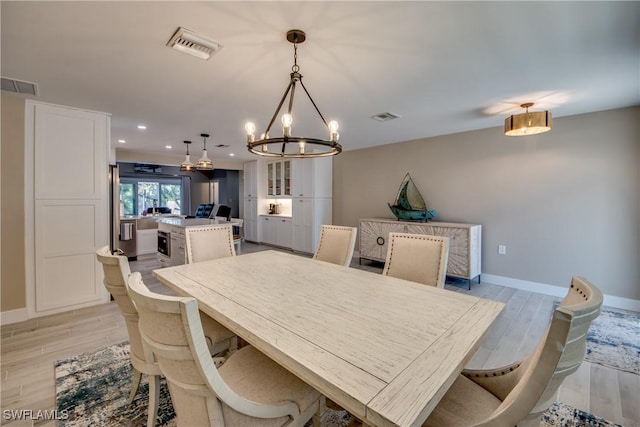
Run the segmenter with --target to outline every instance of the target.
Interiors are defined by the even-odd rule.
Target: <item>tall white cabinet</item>
[[[292,192],[292,249],[300,252],[313,253],[318,243],[320,228],[322,224],[332,224],[332,158],[319,158],[317,159],[294,159],[292,166],[292,180],[291,184]]]
[[[244,163],[244,222],[243,226],[245,239],[252,242],[259,242],[257,217],[258,213],[258,161],[253,161]]]
[[[292,249],[299,252],[313,253],[318,243],[320,225],[332,223],[332,158],[320,158],[316,159],[260,159],[244,164],[244,202],[245,238],[250,241],[275,245]],[[281,215],[268,215],[268,206],[273,203],[281,204]]]
[[[95,257],[96,249],[108,243],[108,161],[110,118],[108,114],[65,107],[27,100],[25,114],[25,197],[26,273],[27,307],[30,318],[109,301],[102,282],[102,271]]]

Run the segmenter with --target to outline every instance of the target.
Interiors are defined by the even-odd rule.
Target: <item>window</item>
[[[170,209],[173,214],[181,214],[181,185],[180,180],[170,179],[159,179],[152,181],[142,179],[128,178],[122,178],[120,186],[121,215],[141,215],[150,208],[153,208],[155,200],[156,207],[166,207]]]

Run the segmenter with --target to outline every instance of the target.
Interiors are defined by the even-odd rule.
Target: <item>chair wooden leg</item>
[[[133,369],[133,373],[132,386],[130,394],[128,399],[127,404],[128,405],[132,403],[135,396],[139,387],[140,381],[141,381],[142,373],[134,368]]]
[[[323,422],[322,421],[325,413],[327,409],[325,396],[321,396],[319,402],[319,407],[312,417],[312,426],[315,427],[319,427],[323,426]]]
[[[159,403],[160,381],[160,375],[150,375],[148,379],[149,381],[149,393],[148,412],[147,427],[153,427],[155,426]]]

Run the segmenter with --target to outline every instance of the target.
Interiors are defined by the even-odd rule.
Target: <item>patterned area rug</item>
[[[89,353],[55,362],[56,390],[56,405],[58,411],[67,411],[69,418],[58,425],[71,427],[106,426],[110,427],[129,426],[135,427],[146,425],[148,394],[148,383],[144,379],[132,404],[127,407],[126,402],[130,391],[132,370],[129,360],[129,346],[126,341],[100,350],[94,353]],[[612,427],[619,426],[564,404],[556,402],[544,415],[541,426],[581,427],[585,426]],[[159,425],[166,427],[175,427],[175,416],[166,384],[162,379],[158,416]],[[324,419],[326,427],[346,427],[350,418],[345,411],[328,410]]]
[[[640,314],[628,314],[603,308],[601,315],[592,322],[587,339],[587,352],[585,360],[594,363],[633,373],[640,374]]]

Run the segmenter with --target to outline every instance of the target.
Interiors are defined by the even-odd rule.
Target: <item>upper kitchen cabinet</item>
[[[258,193],[257,186],[258,181],[257,174],[258,174],[257,161],[253,161],[244,163],[243,172],[244,170],[244,198],[253,198],[258,197]]]
[[[291,197],[291,160],[279,160],[275,161],[266,161],[266,179],[267,197]]]
[[[332,197],[332,157],[324,157],[326,158],[308,159],[294,159],[292,167],[292,191],[291,193],[293,197],[314,197],[319,198]]]

